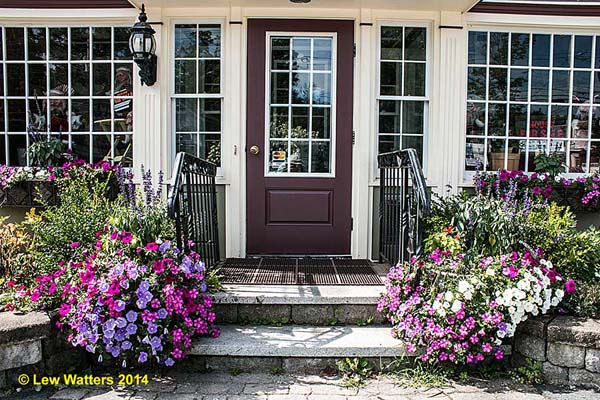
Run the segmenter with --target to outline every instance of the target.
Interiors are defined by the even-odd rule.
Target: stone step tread
[[[304,358],[315,357],[397,357],[405,354],[404,345],[401,341],[394,339],[391,335],[390,327],[363,327],[343,326],[323,327],[290,325],[278,327],[270,326],[247,326],[231,325],[222,327],[220,338],[201,338],[195,341],[190,354],[209,356],[269,357],[300,357]]]
[[[214,295],[215,302],[221,304],[278,304],[293,305],[316,304],[355,304],[359,305],[376,304],[381,294],[385,290],[384,286],[344,286],[284,285],[236,285],[230,284],[224,286],[222,291]]]

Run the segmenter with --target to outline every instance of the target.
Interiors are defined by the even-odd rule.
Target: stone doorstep
[[[39,312],[32,312],[25,314],[19,314],[11,312],[0,312],[0,346],[4,344],[10,344],[29,340],[40,339],[50,336],[50,329],[51,325],[49,316],[45,313]]]
[[[400,341],[392,338],[389,327],[362,327],[340,326],[331,327],[291,326],[274,327],[268,326],[241,326],[231,325],[222,327],[221,335],[218,339],[208,338],[200,338],[193,344],[190,354],[205,356],[244,357],[284,357],[317,358],[370,357],[395,357],[406,355],[404,344]]]
[[[331,305],[341,305],[345,304],[360,305],[375,305],[384,289],[384,285],[378,286],[331,286],[309,285],[237,285],[229,284],[224,286],[223,291],[214,295],[215,303],[222,304],[263,304],[286,305],[316,305],[320,304]]]

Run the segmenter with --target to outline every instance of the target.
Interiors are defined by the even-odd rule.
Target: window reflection
[[[558,154],[564,161],[567,172],[582,173],[597,170],[598,159],[595,155],[600,141],[600,112],[593,106],[600,103],[600,57],[595,51],[600,48],[600,40],[597,36],[572,35],[567,33],[555,34],[534,34],[523,32],[490,32],[474,31],[469,33],[469,54],[467,71],[466,144],[465,170],[473,170],[478,162],[484,169],[493,170],[500,168],[534,170],[534,157],[539,153]],[[484,45],[489,37],[489,49]],[[511,66],[506,66],[508,54]],[[591,57],[596,54],[594,62]]]
[[[0,132],[7,131],[9,142],[1,158],[11,165],[24,165],[27,161],[27,126],[62,139],[75,155],[87,161],[111,160],[118,161],[114,156],[121,155],[120,160],[128,159],[122,153],[131,153],[133,126],[133,84],[132,77],[133,65],[128,48],[128,27],[42,27],[0,27],[0,39],[7,50],[7,59],[14,62],[6,63],[0,57],[0,82],[6,82],[7,93],[0,92],[0,96],[5,94],[11,98],[0,97],[0,109],[7,109],[8,119],[0,118]]]

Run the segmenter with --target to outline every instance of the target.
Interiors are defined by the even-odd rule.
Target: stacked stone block
[[[527,359],[541,362],[543,375],[547,382],[557,384],[569,384],[600,388],[600,321],[589,319],[566,316],[559,316],[555,317],[543,317],[527,321],[520,325],[515,337],[513,353],[513,362],[520,364]]]

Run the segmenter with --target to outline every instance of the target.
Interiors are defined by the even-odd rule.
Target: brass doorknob
[[[258,155],[260,153],[260,149],[259,146],[255,145],[254,145],[250,147],[250,150],[249,150],[252,155]]]

